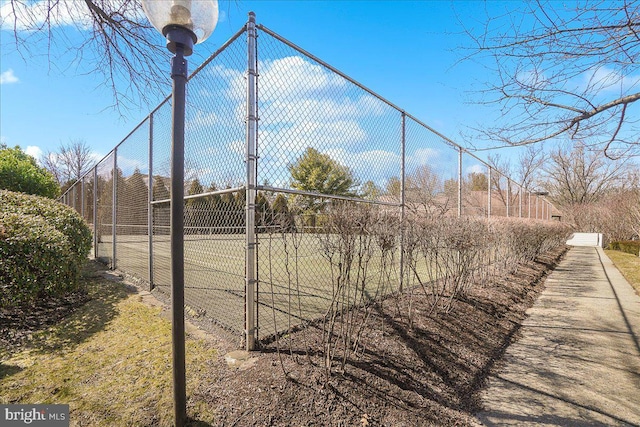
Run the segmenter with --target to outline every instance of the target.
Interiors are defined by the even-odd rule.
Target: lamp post
[[[181,427],[186,423],[186,378],[185,355],[184,292],[184,140],[186,86],[188,73],[186,57],[192,54],[194,44],[200,43],[207,39],[215,28],[218,16],[217,0],[142,0],[143,9],[150,22],[167,39],[167,49],[175,56],[171,59],[172,95],[172,123],[170,221],[171,275],[173,366],[173,380],[175,415],[175,425]]]

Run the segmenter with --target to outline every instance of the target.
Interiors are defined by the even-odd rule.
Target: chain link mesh
[[[148,214],[148,199],[149,163],[148,159],[149,135],[149,120],[147,117],[117,148],[117,175],[119,179],[117,188],[116,243],[116,256],[115,267],[147,282],[150,280],[149,273]]]
[[[101,259],[111,266],[113,259],[113,207],[114,203],[113,194],[113,162],[114,154],[110,153],[96,166],[97,172],[97,223],[94,231],[97,235],[97,243],[96,258]]]
[[[464,153],[462,157],[462,215],[467,216],[488,217],[488,170],[487,166],[474,157]]]
[[[82,178],[81,183],[83,189],[82,196],[82,204],[83,202],[81,213],[83,217],[92,230],[93,229],[94,217],[94,177],[93,170]]]
[[[427,261],[421,268],[402,258],[411,243],[405,232],[415,218],[426,218],[433,223],[459,217],[498,217],[549,218],[547,203],[414,118],[272,32],[258,26],[256,93],[258,117],[256,183],[248,182],[248,97],[247,34],[241,31],[189,79],[185,123],[185,207],[184,211],[185,299],[188,314],[208,320],[240,336],[252,325],[245,325],[246,297],[248,251],[258,248],[255,304],[257,337],[263,339],[325,316],[343,300],[345,309],[412,286],[417,276],[440,278]],[[171,98],[164,102],[103,160],[88,174],[60,198],[79,211],[93,228],[96,236],[95,256],[122,270],[151,284],[161,298],[170,296]],[[255,229],[247,231],[247,214],[255,216]],[[346,248],[360,248],[346,257]],[[255,204],[247,203],[255,192]]]
[[[405,148],[405,202],[406,210],[414,215],[418,214],[430,216],[456,215],[458,202],[458,151],[451,146],[447,141],[420,123],[408,117],[405,122],[405,131],[406,139]],[[392,197],[399,202],[400,194],[400,181],[392,177],[387,184],[387,197]]]
[[[184,209],[185,297],[188,312],[197,317],[206,318],[235,333],[241,334],[244,328],[244,190],[240,190],[245,182],[244,148],[245,144],[246,42],[245,37],[238,37],[206,67],[190,78],[188,86],[185,126],[185,205]],[[168,201],[170,194],[171,105],[170,100],[153,113],[153,216],[153,275],[155,288],[167,296],[170,292],[171,281],[170,268],[170,206]]]

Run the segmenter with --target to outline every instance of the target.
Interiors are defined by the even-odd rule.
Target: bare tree
[[[442,178],[438,175],[427,165],[422,165],[411,174],[406,177],[406,201],[408,209],[413,212],[421,211],[431,216],[442,216],[452,208],[452,199],[444,192],[444,184]]]
[[[511,161],[507,158],[502,158],[499,153],[495,153],[488,156],[487,161],[490,166],[495,172],[491,174],[491,190],[493,195],[495,195],[505,208],[508,205],[507,200],[508,195],[512,194],[511,181],[506,178],[512,176],[513,176],[513,167]]]
[[[633,197],[631,205],[630,214],[633,220],[632,227],[637,237],[640,238],[640,190],[636,189],[634,193],[634,197]]]
[[[167,92],[169,83],[162,68],[157,66],[159,61],[166,61],[166,50],[158,41],[157,33],[143,15],[140,0],[77,0],[43,0],[37,1],[7,0],[0,7],[0,28],[14,32],[11,41],[3,44],[3,50],[12,47],[25,58],[30,55],[31,47],[46,46],[50,64],[61,67],[77,67],[79,72],[101,75],[103,84],[112,92],[115,107],[128,107],[155,100],[150,94]],[[69,37],[66,29],[75,28],[81,35],[81,41]],[[61,61],[60,52],[65,52]]]
[[[497,78],[495,83],[490,83],[480,102],[500,105],[502,119],[493,127],[477,129],[490,140],[503,145],[517,145],[530,144],[567,137],[588,147],[596,148],[613,158],[640,153],[638,121],[632,111],[635,102],[640,99],[640,76],[636,75],[640,52],[640,3],[627,1],[618,2],[596,1],[557,2],[537,0],[538,1],[509,3],[503,7],[512,9],[499,16],[488,16],[481,29],[465,28],[472,41],[471,58],[493,64],[488,66]]]
[[[517,161],[514,165],[509,157],[503,157],[498,153],[491,154],[487,157],[487,161],[490,167],[505,176],[513,177],[514,180],[525,188],[530,189],[534,189],[539,183],[544,164],[548,160],[548,156],[544,151],[542,145],[529,145],[522,151],[518,155]]]
[[[630,167],[630,162],[628,158],[615,160],[605,158],[600,151],[591,150],[582,144],[577,143],[573,146],[559,147],[551,153],[549,162],[545,166],[544,171],[545,187],[550,193],[551,199],[560,205],[569,206],[575,204],[587,204],[595,202],[614,189],[623,189],[631,183],[630,178],[633,171]]]
[[[49,152],[42,159],[43,166],[53,174],[61,187],[68,186],[84,176],[95,164],[95,159],[90,148],[84,140],[80,139],[71,140],[66,144],[61,144],[57,153]]]
[[[516,167],[515,174],[520,184],[525,188],[532,190],[539,184],[540,177],[543,170],[544,165],[548,159],[547,154],[543,151],[543,147],[540,145],[528,145],[526,149],[519,154],[518,163]]]

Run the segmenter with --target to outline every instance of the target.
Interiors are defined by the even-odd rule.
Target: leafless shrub
[[[300,286],[299,253],[305,229],[293,226],[293,218],[288,211],[283,212],[271,207],[260,214],[259,222],[271,224],[264,228],[267,236],[267,262],[269,290],[271,299],[272,317],[275,332],[276,349],[283,372],[287,374],[281,357],[281,349],[279,331],[282,327],[278,323],[276,313],[276,292],[274,288],[274,274],[273,270],[276,263],[284,265],[287,304],[287,332],[291,332],[294,327],[291,320],[293,315],[299,319],[304,319]],[[309,349],[305,328],[303,327],[302,332],[303,348]],[[289,355],[294,356],[293,342],[289,339]],[[276,240],[278,244],[278,249],[274,248]],[[308,350],[305,356],[309,357]]]
[[[343,372],[348,362],[365,351],[364,332],[377,326],[370,323],[372,310],[386,302],[384,297],[394,292],[400,278],[400,266],[404,269],[405,291],[411,296],[422,294],[430,304],[429,314],[452,311],[456,299],[464,295],[471,286],[483,286],[491,280],[514,272],[521,263],[531,261],[542,253],[564,244],[571,230],[566,224],[508,218],[488,220],[484,218],[416,215],[401,225],[398,214],[370,204],[335,201],[327,205],[320,224],[306,230],[302,223],[292,227],[291,216],[282,217],[282,225],[278,221],[278,215],[270,212],[270,227],[266,258],[269,283],[273,283],[272,262],[280,263],[279,281],[288,287],[284,296],[272,290],[273,322],[283,322],[281,315],[276,316],[276,306],[289,305],[286,309],[290,314],[287,325],[276,325],[276,330],[293,330],[292,318],[304,319],[306,311],[301,297],[298,249],[311,237],[319,243],[324,258],[328,261],[330,288],[327,292],[329,300],[325,313],[315,324],[322,329],[321,344],[327,382],[334,372]],[[412,309],[397,314],[407,316],[408,324],[412,325]],[[272,246],[277,239],[279,254],[272,256]],[[310,344],[302,333],[308,357]],[[276,347],[281,352],[279,337],[276,333]],[[294,355],[293,343],[289,340],[289,352]],[[401,253],[404,265],[400,265]]]
[[[610,241],[621,240],[629,240],[640,237],[640,190],[636,188],[621,190],[608,194],[596,203],[579,203],[563,206],[563,212],[567,221],[575,225],[576,229],[581,232],[596,232],[604,234],[605,245]]]
[[[449,311],[456,296],[464,292],[470,283],[472,278],[486,278],[486,272],[482,270],[487,268],[488,228],[485,221],[469,218],[444,218],[437,219],[427,219],[408,224],[405,251],[408,265],[424,294],[431,302],[431,311],[440,310]]]
[[[514,274],[520,265],[534,260],[541,254],[564,244],[569,236],[571,229],[569,225],[557,222],[523,220],[516,218],[498,218],[490,220],[490,225],[495,256],[494,262],[500,275]]]
[[[327,379],[331,375],[335,362],[338,361],[338,369],[343,370],[350,355],[356,353],[361,343],[360,338],[367,325],[371,308],[369,304],[390,291],[398,248],[399,230],[399,221],[394,217],[378,210],[371,206],[344,202],[338,202],[331,205],[327,212],[323,233],[318,234],[324,254],[330,265],[332,286],[331,301],[323,320],[323,341]],[[356,306],[362,307],[361,311],[351,310]]]
[[[505,276],[515,272],[520,264],[533,260],[542,253],[564,244],[570,232],[569,227],[565,224],[502,218],[489,221],[471,217],[453,218],[444,217],[437,219],[430,218],[419,221],[414,220],[407,224],[405,242],[405,254],[407,265],[419,287],[431,303],[431,313],[441,310],[447,312],[451,310],[454,299],[463,294],[471,284],[481,286],[494,276]]]

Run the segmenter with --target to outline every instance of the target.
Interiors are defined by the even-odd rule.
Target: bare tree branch
[[[576,1],[570,4],[547,1],[511,4],[515,9],[502,16],[488,17],[483,32],[466,29],[471,41],[466,60],[490,61],[490,69],[496,80],[476,95],[493,96],[489,101],[479,100],[480,104],[495,104],[500,106],[501,120],[489,126],[482,125],[475,128],[494,149],[496,145],[530,145],[552,140],[572,139],[590,147],[598,147],[608,158],[640,154],[639,128],[629,109],[640,99],[640,75],[638,67],[640,60],[640,4],[634,2]]]
[[[142,106],[159,100],[170,88],[168,80],[164,74],[164,69],[156,65],[167,61],[167,54],[162,44],[157,43],[158,35],[143,15],[140,0],[85,0],[81,1],[63,0],[43,0],[37,1],[9,0],[1,5],[0,25],[5,29],[12,29],[13,37],[11,43],[16,51],[26,59],[40,46],[45,46],[50,67],[75,68],[78,73],[101,75],[102,84],[112,93],[114,106],[122,113],[130,108]],[[80,44],[77,38],[67,36],[70,28],[80,33]]]

